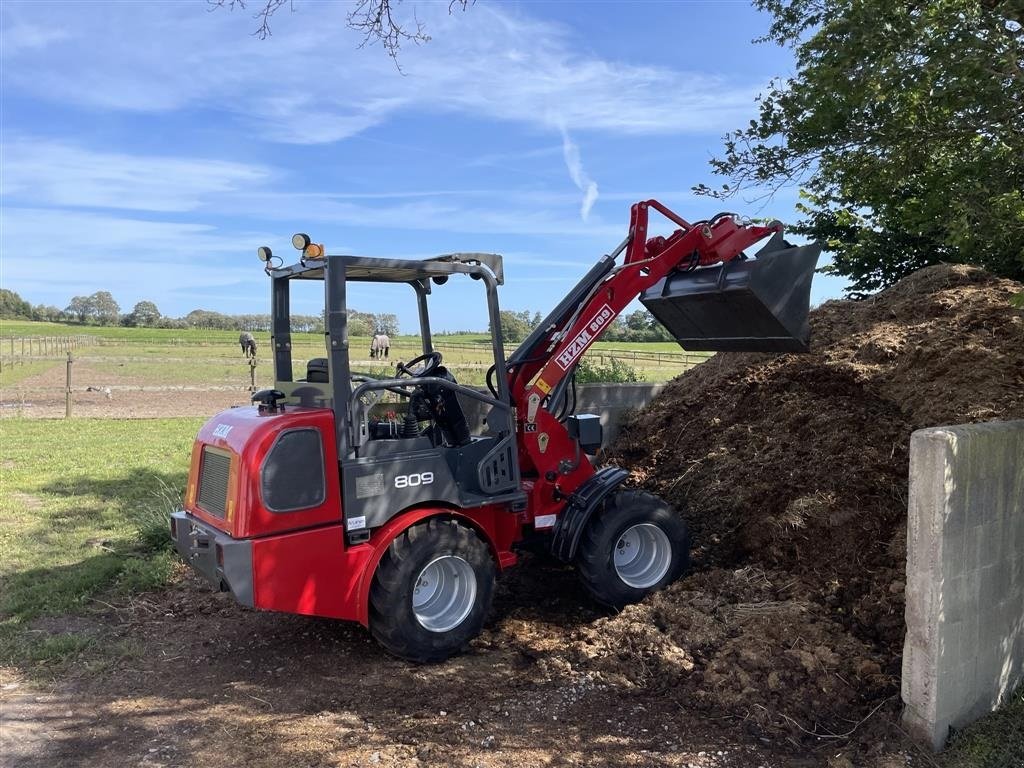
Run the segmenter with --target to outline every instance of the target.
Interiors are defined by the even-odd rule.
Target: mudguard
[[[561,514],[554,530],[551,546],[552,554],[568,564],[574,559],[580,538],[591,516],[605,498],[627,479],[629,473],[625,470],[617,467],[605,467],[597,472],[577,489],[571,496],[565,511]]]

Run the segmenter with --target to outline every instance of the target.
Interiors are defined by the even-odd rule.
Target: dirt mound
[[[1024,418],[1024,313],[1011,307],[1008,299],[1023,286],[967,266],[935,266],[920,271],[867,301],[831,301],[812,312],[812,353],[782,356],[722,354],[670,382],[660,396],[623,428],[607,458],[632,470],[634,481],[683,508],[695,535],[697,574],[654,598],[598,625],[575,644],[576,653],[612,674],[615,669],[645,685],[675,685],[695,700],[766,729],[785,728],[793,735],[841,733],[897,691],[902,640],[908,447],[910,432],[921,427],[994,419]]]

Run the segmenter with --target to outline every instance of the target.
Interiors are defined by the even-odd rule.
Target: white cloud
[[[255,247],[266,238],[255,233],[225,234],[211,225],[154,221],[90,213],[5,206],[0,211],[0,247],[3,284],[29,295],[32,301],[58,304],[76,294],[110,289],[121,302],[133,297],[160,296],[175,292],[189,293],[198,285],[206,288],[252,282],[254,306],[265,300],[264,279],[255,256]]]
[[[15,55],[22,52],[45,48],[56,42],[68,39],[72,36],[68,30],[52,24],[40,25],[16,22],[11,24],[4,23],[1,33],[4,51],[8,55]]]
[[[68,143],[19,137],[3,143],[4,169],[0,194],[26,202],[59,206],[77,206],[169,212],[191,211],[199,208],[204,200],[262,183],[270,177],[270,171],[260,166],[208,159],[154,156],[87,150]]]
[[[591,179],[583,168],[579,148],[572,140],[564,125],[561,130],[563,145],[563,155],[566,166],[573,183],[584,193],[580,211],[581,218],[586,221],[594,204],[597,200],[599,195],[597,183]]]
[[[510,7],[479,4],[463,14],[448,15],[445,4],[419,4],[416,11],[426,18],[433,41],[403,50],[404,77],[379,49],[357,50],[358,37],[346,31],[342,3],[301,4],[296,13],[275,16],[273,37],[262,42],[250,35],[252,23],[249,13],[208,12],[200,3],[112,3],[99,14],[91,3],[18,5],[18,21],[42,28],[58,19],[77,33],[61,42],[17,47],[3,52],[6,84],[54,101],[105,109],[156,112],[193,108],[217,109],[238,115],[249,129],[278,142],[325,143],[351,136],[411,109],[440,113],[452,112],[545,128],[638,134],[718,131],[733,126],[748,110],[755,89],[748,83],[729,83],[713,72],[636,65],[577,51],[563,27],[522,16]]]

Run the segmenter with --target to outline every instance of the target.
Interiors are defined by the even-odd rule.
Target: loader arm
[[[672,272],[690,270],[736,259],[743,251],[766,237],[781,232],[782,225],[776,222],[768,226],[738,224],[731,215],[721,215],[709,221],[691,224],[654,200],[648,200],[632,205],[629,235],[611,255],[603,257],[573,290],[508,359],[509,392],[517,409],[520,461],[524,477],[535,475],[533,494],[538,507],[554,511],[595,472],[588,461],[580,459],[579,449],[552,411],[580,359],[630,303]],[[680,227],[668,238],[647,238],[649,209],[653,208]],[[623,264],[616,266],[616,257],[625,252]]]
[[[778,222],[765,226],[737,224],[730,215],[692,225],[654,199],[632,205],[629,235],[612,255],[604,257],[563,302],[510,357],[508,363],[510,388],[514,403],[525,406],[531,393],[536,393],[543,399],[571,373],[582,356],[630,303],[674,270],[687,270],[733,260],[753,244],[783,229]],[[680,226],[670,237],[647,238],[649,208],[653,208]],[[615,257],[625,250],[626,256],[623,265],[614,266]]]

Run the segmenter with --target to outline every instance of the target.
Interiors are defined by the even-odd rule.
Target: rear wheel
[[[576,565],[583,584],[597,601],[616,608],[635,602],[676,580],[688,567],[690,542],[687,526],[673,508],[660,498],[644,491],[628,489],[613,494],[591,518],[582,535],[576,557]]]
[[[490,606],[494,580],[494,563],[486,544],[473,530],[450,519],[433,518],[409,528],[392,542],[379,564],[370,590],[369,623],[371,633],[388,651],[402,658],[418,662],[434,662],[446,659],[463,649],[472,638],[479,634]]]

